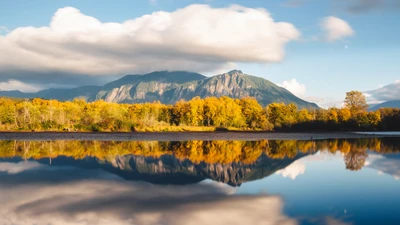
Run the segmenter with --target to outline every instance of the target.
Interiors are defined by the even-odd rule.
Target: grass
[[[154,126],[150,127],[135,127],[136,131],[141,132],[182,132],[187,131],[191,132],[208,131],[214,131],[215,129],[214,127],[196,126]]]
[[[260,129],[241,128],[231,127],[219,127],[197,126],[181,125],[175,126],[177,125],[157,124],[159,125],[147,126],[137,126],[133,129],[137,132],[212,132],[216,131],[220,132],[233,131],[260,131]],[[49,128],[45,129],[40,127],[34,129],[24,128],[26,129],[21,128],[16,130],[13,126],[8,126],[0,125],[0,131],[4,131],[8,132],[12,131],[29,132],[35,131],[36,132],[71,132],[75,131],[82,132],[130,132],[131,130],[127,128],[122,129],[118,130],[102,129],[94,126],[88,127],[84,127],[65,129],[64,127],[60,128]]]

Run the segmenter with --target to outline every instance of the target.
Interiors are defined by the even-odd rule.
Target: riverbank
[[[151,133],[147,132],[0,132],[0,140],[91,140],[114,141],[150,141],[154,140],[159,141],[176,141],[199,140],[246,140],[250,141],[263,140],[298,140],[333,139],[375,138],[392,137],[400,137],[400,134],[374,133],[339,132],[306,132],[302,133],[298,132],[294,133],[286,132],[267,132],[245,131],[230,131],[228,132],[155,132]]]

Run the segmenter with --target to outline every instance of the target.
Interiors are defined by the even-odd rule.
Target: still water
[[[321,140],[305,141],[276,140],[272,141],[196,141],[174,142],[140,141],[0,141],[0,225],[21,224],[25,225],[70,224],[135,224],[140,225],[161,224],[165,225],[176,224],[291,224],[400,224],[400,138],[383,138],[379,139]]]

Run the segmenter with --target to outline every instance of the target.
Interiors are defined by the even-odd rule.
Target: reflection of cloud
[[[284,177],[286,178],[287,177],[291,178],[293,181],[299,175],[300,175],[304,174],[306,167],[304,163],[299,160],[296,161],[285,168],[276,172],[276,174],[280,174]]]
[[[331,217],[327,217],[325,220],[325,224],[328,225],[350,225],[353,223],[349,223],[341,221],[337,219]]]
[[[292,178],[290,179],[295,180],[297,176],[305,174],[306,166],[309,162],[324,161],[328,161],[339,156],[340,154],[341,153],[337,153],[333,154],[328,152],[318,152],[314,154],[306,156],[294,162],[285,168],[277,171],[276,174],[279,174],[286,178],[287,177]]]
[[[365,166],[378,170],[378,175],[380,175],[383,173],[391,175],[394,179],[398,180],[400,177],[400,159],[399,157],[391,156],[385,156],[373,154],[369,154],[368,160],[365,164]]]
[[[139,225],[160,224],[260,224],[297,224],[296,221],[282,214],[283,201],[279,196],[259,195],[230,195],[231,188],[226,185],[222,186],[211,183],[202,183],[194,185],[178,186],[161,186],[140,182],[130,182],[114,178],[108,178],[97,175],[105,173],[101,171],[79,170],[78,174],[76,170],[64,168],[53,173],[58,167],[44,167],[11,175],[0,172],[0,221],[6,224],[64,224],[135,224]],[[26,183],[26,179],[40,175],[47,180]],[[54,178],[61,179],[65,176],[69,178],[64,182],[54,182]],[[75,180],[70,179],[71,172],[75,175]]]
[[[4,163],[0,163],[0,171],[2,172],[6,172],[9,174],[15,174],[28,170],[35,169],[41,167],[41,164],[34,162],[29,161],[29,162],[10,163],[6,162]]]

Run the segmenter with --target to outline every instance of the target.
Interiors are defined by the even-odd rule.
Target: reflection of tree
[[[357,149],[351,151],[344,156],[345,163],[346,165],[346,169],[354,171],[360,170],[364,165],[367,157],[368,157],[366,150]]]
[[[305,153],[314,153],[317,151],[322,151],[334,154],[339,151],[345,155],[346,168],[353,170],[359,170],[364,165],[367,155],[366,150],[376,151],[381,154],[390,153],[396,153],[400,152],[400,148],[399,139],[385,139],[316,140],[302,140],[298,141],[294,140],[230,141],[219,140],[217,141],[205,141],[197,140],[178,142],[136,141],[66,141],[62,140],[54,141],[0,141],[0,158],[20,157],[26,159],[32,158],[36,159],[47,158],[55,158],[60,156],[71,157],[78,159],[82,159],[88,156],[100,159],[110,159],[116,156],[131,155],[138,155],[157,158],[163,155],[173,155],[180,160],[184,160],[188,159],[194,163],[204,162],[210,164],[229,164],[235,162],[240,162],[246,164],[253,164],[263,153],[269,157],[274,159],[295,158],[298,152]]]
[[[281,140],[277,140],[275,141],[271,141],[269,147],[266,152],[267,156],[276,159],[282,159],[286,157],[291,158],[295,157],[297,154],[297,141],[293,140],[287,140],[289,141]]]

